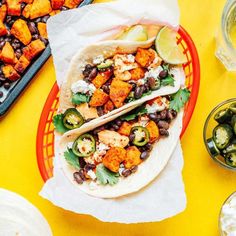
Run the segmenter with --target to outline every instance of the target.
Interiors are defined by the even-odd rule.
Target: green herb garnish
[[[64,151],[64,154],[65,158],[68,163],[69,164],[73,167],[77,169],[80,169],[80,166],[78,158],[73,152],[71,148],[70,150],[69,147],[65,153]]]
[[[174,86],[174,81],[175,81],[173,77],[174,76],[168,75],[166,78],[161,80],[161,86],[168,86],[169,85],[170,86]]]
[[[89,102],[90,98],[90,96],[85,94],[77,93],[75,94],[73,94],[72,99],[72,103],[77,105],[81,105],[80,104]]]
[[[178,92],[171,96],[172,100],[170,102],[170,109],[172,109],[178,112],[179,112],[182,107],[186,104],[189,99],[190,95],[190,91],[186,88],[182,89],[179,89]]]
[[[98,166],[97,164],[96,171],[96,176],[98,181],[103,185],[110,184],[108,185],[113,185],[117,183],[118,183],[118,181],[119,173],[116,173],[112,172],[106,168],[103,164],[99,164]]]
[[[147,113],[147,108],[146,110],[145,106],[141,106],[139,107],[134,110],[130,112],[126,115],[121,116],[121,120],[124,121],[124,120],[127,121],[134,120],[137,116],[142,115]]]
[[[53,119],[53,124],[55,128],[55,130],[59,132],[60,133],[64,133],[68,131],[69,129],[66,128],[63,123],[63,114],[58,114],[54,116]]]

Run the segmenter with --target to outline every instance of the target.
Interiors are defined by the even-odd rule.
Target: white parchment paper
[[[57,156],[54,159],[54,177],[47,181],[40,193],[41,196],[49,200],[54,204],[67,210],[82,214],[89,214],[105,222],[135,223],[142,222],[150,222],[159,221],[177,214],[184,210],[186,205],[186,200],[182,176],[183,158],[180,144],[179,142],[167,166],[162,172],[150,185],[138,192],[118,199],[100,199],[92,197],[74,188],[70,181],[66,179],[61,169],[60,162]],[[154,24],[169,25],[173,27],[178,27],[179,21],[179,10],[176,0],[121,0],[110,3],[96,4],[60,13],[60,14],[50,18],[47,25],[54,63],[56,71],[57,80],[59,87],[63,81],[65,81],[66,75],[71,58],[78,50],[87,45],[107,38],[117,33],[124,26],[130,26],[134,24]]]

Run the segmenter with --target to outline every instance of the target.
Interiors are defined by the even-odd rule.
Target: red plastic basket
[[[55,83],[50,92],[43,109],[39,123],[37,135],[37,141],[36,145],[37,157],[38,166],[42,177],[45,182],[48,179],[53,176],[53,168],[54,146],[54,128],[52,123],[52,119],[56,112],[58,107],[59,97],[59,90],[57,84]],[[177,37],[177,42],[182,48],[183,52],[187,58],[187,63],[183,65],[186,77],[186,84],[187,88],[191,91],[190,99],[188,103],[185,107],[183,122],[183,127],[181,137],[184,133],[187,127],[193,113],[195,106],[197,100],[200,82],[200,66],[197,51],[193,42],[191,38],[187,32],[180,26]]]

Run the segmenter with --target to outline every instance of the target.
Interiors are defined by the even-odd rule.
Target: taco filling
[[[175,85],[175,76],[173,72],[177,68],[179,67],[168,64],[159,56],[153,46],[149,48],[139,48],[133,53],[118,53],[118,51],[111,57],[106,58],[102,55],[98,55],[92,59],[90,64],[86,64],[82,71],[82,78],[72,83],[69,88],[71,96],[70,99],[71,107],[54,117],[54,123],[56,130],[62,133],[81,126],[85,123],[91,120],[108,114],[114,110],[118,109],[129,103],[133,102],[151,94],[160,88],[169,86],[174,87]],[[64,119],[65,115],[72,108],[77,111],[76,116],[77,122]],[[64,128],[58,128],[58,119]]]
[[[179,109],[171,109],[176,107],[176,99],[176,95],[172,96],[168,96],[158,97],[142,105],[129,113],[122,116],[106,124],[84,134],[80,135],[72,142],[66,144],[67,149],[64,153],[65,160],[69,165],[73,167],[73,179],[79,184],[86,182],[92,187],[95,185],[113,185],[117,184],[120,178],[127,178],[138,170],[139,166],[148,159],[154,145],[160,140],[169,136],[169,128],[172,122],[177,116]],[[182,100],[181,108],[188,99]],[[155,158],[158,158],[158,152]]]

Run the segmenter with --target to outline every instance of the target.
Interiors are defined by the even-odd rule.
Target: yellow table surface
[[[181,15],[181,23],[191,35],[197,47],[201,63],[201,86],[198,100],[193,117],[182,140],[182,144],[185,162],[183,172],[183,177],[187,199],[187,207],[184,212],[176,216],[157,223],[134,224],[128,225],[113,223],[103,223],[90,216],[80,215],[69,212],[59,208],[37,195],[44,184],[39,172],[36,159],[36,133],[40,115],[45,101],[51,88],[55,81],[55,73],[52,62],[52,58],[49,59],[23,94],[7,115],[0,122],[0,187],[14,191],[24,196],[40,209],[49,222],[55,236],[94,235],[131,235],[190,236],[198,235],[205,236],[218,235],[218,216],[222,203],[230,193],[236,190],[235,182],[236,174],[222,168],[211,160],[204,146],[202,135],[203,126],[207,115],[216,104],[226,99],[236,96],[236,81],[235,74],[227,72],[214,55],[215,43],[214,37],[217,30],[222,9],[225,2],[224,0],[179,0]]]

